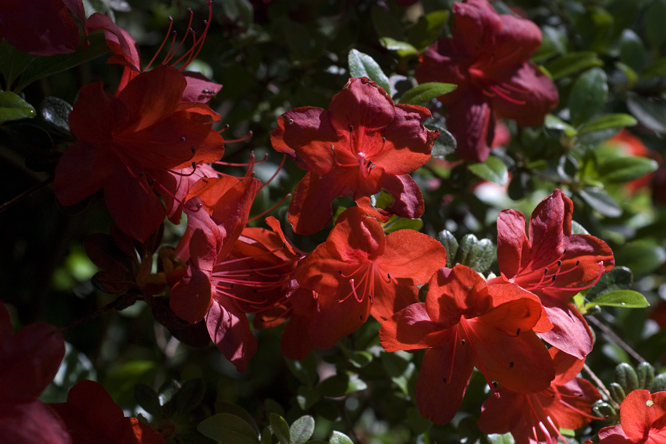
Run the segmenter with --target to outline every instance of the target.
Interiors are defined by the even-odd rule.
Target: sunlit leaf
[[[349,51],[348,61],[351,77],[368,77],[369,79],[374,81],[388,93],[391,94],[390,84],[388,78],[374,59],[370,56],[354,49]]]
[[[405,92],[400,101],[401,104],[411,104],[418,105],[426,103],[431,100],[455,90],[457,86],[453,84],[440,83],[436,82],[430,82],[421,84]]]

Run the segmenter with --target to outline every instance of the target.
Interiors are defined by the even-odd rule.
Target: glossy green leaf
[[[384,231],[387,235],[401,229],[410,229],[418,231],[422,228],[424,222],[420,219],[412,219],[393,216],[387,222],[384,226]]]
[[[611,128],[616,128],[632,126],[636,125],[637,122],[635,118],[627,114],[618,113],[616,114],[610,114],[597,117],[587,121],[579,127],[578,132],[581,135],[595,131],[605,130]]]
[[[69,125],[69,115],[73,108],[68,102],[56,97],[49,96],[42,101],[41,108],[41,114],[43,119],[48,123],[54,127],[65,133],[69,133],[70,130]]]
[[[456,262],[467,266],[480,273],[485,273],[490,267],[495,257],[495,249],[493,243],[488,239],[478,239],[472,234],[467,234],[462,238],[456,257]]]
[[[389,50],[395,51],[399,51],[399,55],[418,54],[418,50],[413,46],[407,42],[399,41],[389,37],[381,37],[380,40],[380,44]]]
[[[367,77],[374,81],[388,93],[391,94],[390,84],[388,78],[374,59],[368,55],[354,49],[349,51],[348,60],[349,68],[351,77]]]
[[[175,395],[171,401],[174,413],[188,413],[197,407],[202,401],[205,394],[205,382],[201,379],[195,379],[185,382]]]
[[[422,51],[436,41],[441,34],[448,21],[450,11],[442,9],[442,10],[435,11],[420,17],[416,24],[410,29],[408,40],[412,45]]]
[[[358,391],[367,389],[367,384],[355,374],[350,375],[340,374],[328,378],[320,383],[318,387],[319,392],[322,396],[337,397]]]
[[[296,400],[299,406],[302,410],[306,411],[321,399],[321,396],[319,392],[316,388],[302,385],[297,388],[296,393]]]
[[[636,372],[632,366],[626,363],[621,363],[616,366],[615,373],[615,379],[618,384],[628,393],[639,388],[639,383],[638,376]]]
[[[437,238],[442,244],[445,248],[447,253],[447,262],[446,266],[451,268],[455,265],[454,261],[459,247],[458,241],[452,233],[446,230],[441,230],[443,231],[439,232]]]
[[[290,440],[292,444],[301,444],[307,441],[312,435],[314,431],[315,425],[315,421],[313,417],[309,415],[306,415],[299,418],[291,425],[290,430]]]
[[[611,395],[611,397],[617,404],[621,404],[625,397],[626,397],[626,393],[622,386],[617,383],[614,382],[609,384],[609,391]]]
[[[602,110],[608,98],[608,91],[607,78],[605,73],[601,68],[593,67],[581,75],[575,82],[569,97],[569,107],[572,125],[577,126],[588,121],[589,119]]]
[[[200,433],[220,444],[259,444],[259,439],[252,427],[240,417],[226,413],[218,413],[204,420],[198,424],[197,429]]]
[[[622,214],[622,210],[620,206],[604,189],[597,187],[584,187],[579,193],[580,196],[591,208],[605,216],[610,217],[618,217]]]
[[[666,260],[666,252],[663,247],[649,240],[643,239],[629,242],[616,250],[615,253],[616,264],[626,265],[638,276],[647,274],[659,268]]]
[[[575,73],[582,70],[593,67],[603,66],[603,61],[598,56],[596,52],[590,51],[583,52],[570,53],[551,62],[545,65],[545,69],[549,72],[554,81],[561,78]]]
[[[353,441],[346,435],[338,431],[333,431],[333,433],[329,441],[330,444],[353,444]]]
[[[418,105],[426,103],[433,99],[434,99],[450,92],[456,89],[456,85],[452,84],[433,82],[429,82],[418,85],[404,93],[400,101],[401,104],[409,104]]]
[[[488,440],[490,444],[515,444],[515,441],[512,436],[510,432],[505,434],[491,434],[487,435]]]
[[[597,169],[600,179],[607,183],[625,183],[637,179],[657,170],[658,164],[655,160],[643,157],[620,157],[606,160],[599,165]]]
[[[366,351],[356,351],[351,353],[349,357],[349,361],[354,367],[358,368],[362,368],[366,366],[371,363],[373,359],[373,355]]]
[[[468,165],[468,169],[481,178],[489,181],[501,186],[505,186],[508,181],[508,170],[505,164],[498,158],[491,155],[482,163],[476,163]]]
[[[162,408],[157,393],[150,387],[144,384],[139,383],[134,386],[134,396],[139,405],[148,413],[158,418],[162,418]]]
[[[628,308],[643,308],[650,305],[642,294],[632,290],[617,290],[603,295],[591,302],[586,304],[586,307],[597,305],[600,306],[608,306]]]
[[[627,97],[627,106],[630,111],[639,122],[655,132],[666,134],[666,101],[661,99],[647,98],[630,92]]]
[[[434,158],[443,160],[447,156],[454,153],[457,145],[457,143],[455,139],[451,133],[442,127],[435,125],[427,125],[428,128],[432,130],[436,130],[440,131],[440,135],[435,139],[435,142],[431,151],[431,157]]]
[[[651,390],[655,377],[655,370],[653,366],[647,362],[642,362],[636,366],[636,371],[638,379],[638,384],[639,388],[647,390]]]
[[[633,274],[629,268],[622,266],[615,266],[611,271],[603,274],[595,286],[589,289],[586,294],[586,299],[591,301],[604,294],[617,290],[621,290],[628,289],[633,282]],[[579,234],[590,234],[588,233],[576,233]]]
[[[270,424],[272,433],[276,436],[281,444],[290,444],[290,429],[288,424],[285,419],[281,416],[272,412],[269,417]]]
[[[572,126],[555,116],[551,114],[547,114],[545,119],[544,126],[549,129],[559,130],[564,132],[566,136],[571,137],[575,136],[577,134],[577,130]]]
[[[0,94],[0,124],[5,122],[27,118],[32,118],[36,116],[36,112],[33,106],[14,93],[9,91],[2,91]]]
[[[639,72],[644,68],[648,58],[648,55],[645,47],[641,39],[635,32],[630,29],[624,29],[620,38],[620,61],[629,66],[636,71]]]
[[[215,404],[215,409],[216,413],[226,413],[234,415],[239,417],[250,425],[257,436],[259,435],[259,429],[256,423],[250,414],[246,410],[239,406],[235,404],[219,400]]]

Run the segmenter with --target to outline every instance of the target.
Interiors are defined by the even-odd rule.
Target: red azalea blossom
[[[79,26],[72,14],[82,23],[86,20],[82,0],[3,0],[0,10],[0,42],[4,38],[14,47],[20,51],[34,55],[45,56],[73,53],[80,43],[80,35]]]
[[[116,97],[104,91],[101,82],[83,86],[70,116],[71,131],[78,140],[63,153],[55,172],[54,189],[59,202],[64,205],[73,205],[103,188],[107,209],[120,229],[140,241],[144,241],[162,222],[167,214],[167,210],[158,195],[174,196],[177,183],[172,174],[176,170],[203,162],[211,162],[221,158],[224,149],[222,136],[212,129],[210,123],[220,118],[207,105],[180,100],[187,84],[182,74],[173,67],[161,66],[135,77]]]
[[[651,393],[647,390],[639,389],[629,393],[620,406],[620,424],[610,427],[603,428],[599,433],[599,444],[661,444],[666,443],[666,392]],[[586,444],[591,443],[589,439]]]
[[[72,444],[167,444],[162,436],[147,425],[140,422],[135,418],[125,417],[121,408],[117,405],[101,384],[87,380],[83,380],[70,389],[66,403],[55,404],[51,405],[65,423],[71,437]]]
[[[55,376],[65,353],[65,343],[57,329],[52,325],[44,323],[36,323],[25,326],[14,335],[7,309],[0,301],[0,435],[4,443],[29,444],[67,444],[71,442],[65,426],[59,416],[47,405],[37,399]]]
[[[419,83],[434,82],[454,83],[458,86],[456,90],[438,99],[448,108],[447,126],[457,141],[457,153],[464,159],[470,161],[484,161],[489,154],[494,132],[495,120],[494,111],[503,118],[516,120],[520,126],[536,126],[542,124],[547,113],[558,104],[558,92],[551,79],[540,72],[537,66],[528,61],[541,44],[541,31],[533,22],[513,16],[498,14],[486,0],[467,0],[462,3],[453,3],[454,23],[451,30],[452,38],[445,37],[437,42],[424,53],[414,74]]]
[[[529,238],[525,232],[525,216],[514,210],[505,210],[500,213],[497,222],[498,232],[497,253],[501,276],[495,279],[514,283],[538,296],[543,304],[548,319],[553,326],[552,330],[541,333],[542,338],[554,346],[582,360],[592,349],[593,344],[591,331],[583,317],[569,300],[580,291],[595,284],[604,272],[610,271],[614,265],[613,253],[605,242],[590,235],[572,234],[572,224],[573,202],[559,190],[555,191],[537,206],[532,214],[529,225]]]
[[[298,234],[312,234],[324,228],[332,218],[331,202],[338,196],[351,196],[356,200],[375,194],[384,188],[394,199],[388,210],[397,215],[411,218],[420,217],[424,210],[423,198],[417,185],[409,174],[426,163],[430,156],[431,149],[438,132],[426,129],[421,122],[431,114],[426,108],[414,105],[395,105],[386,92],[375,83],[364,77],[351,79],[331,101],[328,110],[312,107],[302,107],[291,110],[278,118],[278,127],[272,132],[271,143],[276,150],[290,155],[300,167],[309,171],[298,184],[289,208],[289,220]]]
[[[499,397],[492,396],[483,404],[481,417],[477,423],[482,433],[512,433],[516,444],[534,444],[538,443],[555,444],[561,436],[559,428],[575,430],[590,422],[594,418],[591,414],[592,405],[602,397],[590,382],[576,376],[582,369],[584,362],[564,353],[552,347],[549,351],[553,359],[556,375],[549,388],[537,393],[524,394],[513,392],[503,387],[498,388]]]
[[[397,311],[418,300],[416,285],[424,284],[441,265],[446,263],[446,251],[439,242],[424,234],[408,229],[401,230],[385,235],[381,224],[375,219],[365,216],[365,211],[353,206],[342,214],[326,240],[300,263],[296,271],[296,278],[302,289],[294,296],[293,305],[300,305],[298,311],[304,315],[300,320],[307,325],[303,334],[314,347],[330,348],[338,341],[358,328],[367,320],[369,314],[381,321],[390,317]],[[299,344],[299,337],[295,334],[292,340],[283,341],[283,349],[287,355],[303,358],[304,347]]]
[[[388,351],[426,349],[416,388],[416,403],[422,416],[438,424],[445,424],[452,420],[460,406],[474,367],[481,371],[490,385],[493,380],[511,390],[521,393],[537,392],[548,388],[554,377],[553,363],[548,352],[541,341],[532,330],[541,315],[541,307],[535,296],[510,283],[488,283],[475,271],[463,265],[456,265],[453,269],[441,268],[430,280],[425,303],[412,304],[383,323],[379,333],[382,346]]]

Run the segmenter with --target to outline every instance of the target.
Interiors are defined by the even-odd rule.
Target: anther
[[[580,260],[577,260],[576,265],[577,266],[581,265],[580,264]]]
[[[520,334],[521,330],[522,329],[518,328],[516,334],[518,336]]]
[[[461,344],[464,345],[466,344],[466,340],[465,339],[461,339]]]
[[[352,132],[353,132],[353,125],[349,125],[349,131]]]
[[[196,152],[196,148],[195,146],[191,146],[191,150],[193,154],[194,153]]]
[[[289,124],[293,124],[294,120],[293,119],[289,119],[288,122]]]
[[[509,365],[510,368],[513,368],[514,366],[514,362],[510,362]]]
[[[561,267],[562,265],[562,260],[558,260],[558,267]]]
[[[443,378],[442,380],[446,385],[447,381],[447,378]]]
[[[185,141],[186,139],[183,135],[180,139],[181,142]]]

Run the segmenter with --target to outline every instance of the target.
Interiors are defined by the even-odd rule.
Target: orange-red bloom
[[[423,214],[424,204],[420,189],[409,174],[427,162],[435,139],[439,133],[425,128],[421,122],[431,114],[426,108],[413,105],[395,105],[386,92],[375,83],[364,77],[351,79],[331,101],[328,110],[312,107],[302,107],[291,110],[278,118],[278,127],[272,132],[271,141],[276,150],[290,155],[300,167],[309,171],[298,184],[289,208],[289,220],[298,234],[312,234],[324,228],[332,218],[331,202],[338,196],[351,196],[356,200],[375,194],[384,188],[394,199],[388,211],[403,217],[415,218]]]
[[[383,323],[379,333],[382,346],[388,351],[426,349],[416,387],[416,403],[422,416],[438,424],[448,423],[458,411],[474,367],[481,371],[490,385],[494,381],[511,390],[521,393],[537,392],[548,388],[555,375],[552,361],[548,352],[541,341],[532,330],[541,315],[541,306],[535,296],[510,283],[489,284],[475,271],[462,265],[456,265],[453,269],[441,268],[430,280],[425,303],[412,304]]]
[[[513,210],[503,210],[497,219],[498,235],[498,261],[502,276],[495,279],[514,283],[538,296],[542,303],[548,319],[553,326],[552,330],[541,333],[543,339],[567,353],[582,359],[593,349],[592,334],[585,320],[569,300],[580,291],[595,284],[604,272],[610,271],[614,265],[613,253],[605,242],[590,235],[572,234],[572,224],[573,202],[559,190],[555,191],[537,206],[532,214],[529,225],[529,238],[525,232],[526,223],[523,214]]]
[[[187,82],[177,69],[163,65],[136,76],[116,97],[105,92],[101,83],[84,85],[70,115],[70,129],[78,140],[63,153],[55,172],[54,189],[60,204],[72,205],[102,189],[109,212],[120,229],[139,241],[143,241],[162,223],[168,211],[160,199],[160,195],[173,196],[176,192],[177,182],[172,173],[177,170],[204,162],[211,162],[220,159],[224,150],[222,136],[211,128],[211,122],[220,119],[218,115],[205,104],[181,101]]]
[[[599,433],[599,444],[661,444],[666,443],[666,392],[651,393],[647,390],[639,389],[629,393],[620,406],[620,424],[610,427],[603,428]],[[592,442],[588,440],[587,444]]]
[[[564,353],[556,348],[550,348],[549,352],[553,359],[556,375],[549,388],[538,393],[522,394],[500,387],[498,391],[500,397],[490,396],[483,405],[481,417],[477,423],[483,433],[512,433],[516,444],[534,444],[538,443],[555,444],[560,436],[559,428],[575,430],[590,422],[594,418],[591,414],[592,404],[601,398],[597,389],[589,382],[576,376],[582,369],[584,362]]]
[[[445,37],[429,48],[423,55],[414,75],[419,83],[432,82],[454,83],[458,86],[456,90],[438,99],[448,108],[447,127],[457,140],[457,152],[463,159],[471,161],[484,161],[489,154],[495,126],[495,112],[504,118],[516,120],[520,126],[536,126],[542,124],[547,113],[558,104],[558,91],[551,80],[528,60],[541,45],[541,33],[538,27],[530,21],[509,15],[499,15],[486,0],[466,0],[453,5],[454,23],[451,30],[452,38]]]
[[[302,315],[296,322],[302,322],[302,335],[313,347],[330,348],[338,341],[358,328],[367,320],[369,314],[381,321],[390,317],[397,311],[417,301],[417,285],[425,283],[436,269],[446,263],[446,252],[440,243],[426,235],[412,230],[398,230],[386,236],[381,225],[377,220],[366,216],[362,209],[353,207],[343,213],[330,233],[328,239],[301,262],[296,271],[296,278],[301,288],[292,302],[297,313]],[[283,341],[283,349],[288,356],[302,359],[310,350],[302,346],[300,336],[288,325],[289,331],[284,333],[291,339]]]

